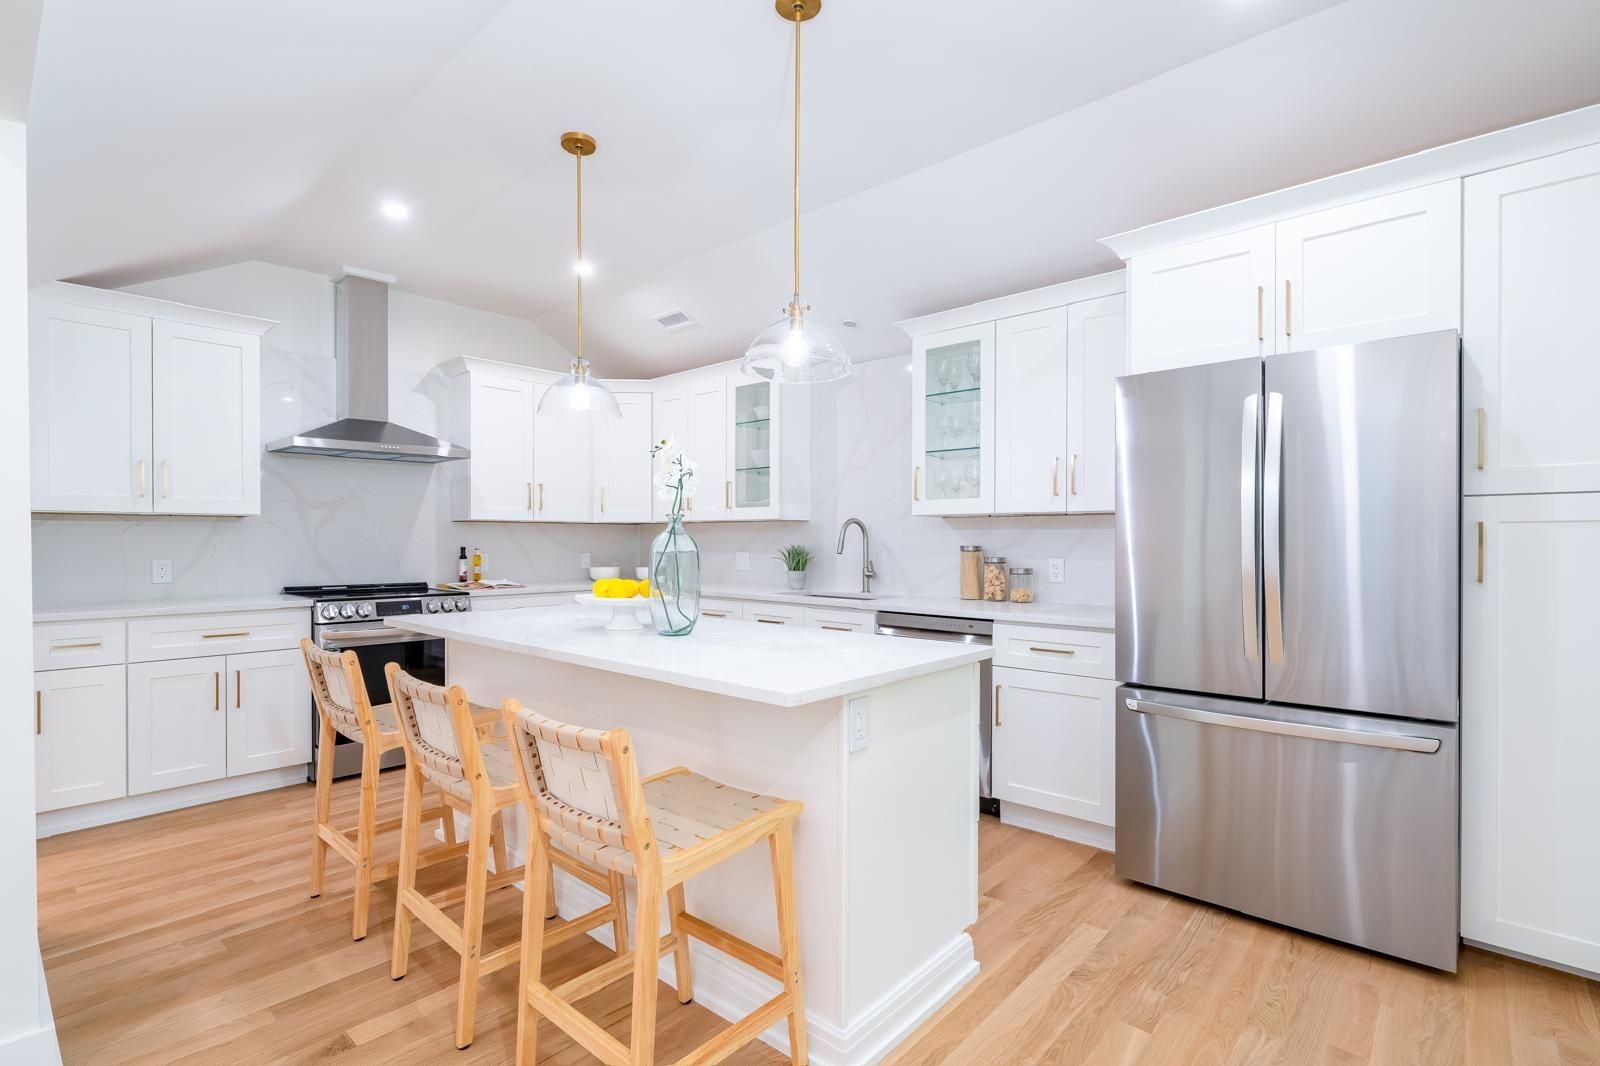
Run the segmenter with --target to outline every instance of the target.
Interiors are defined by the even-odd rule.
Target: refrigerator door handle
[[[1130,698],[1124,698],[1125,707],[1133,712],[1205,724],[1285,736],[1408,752],[1432,754],[1439,750],[1441,742],[1434,738],[1343,729],[1334,727],[1233,715]]]
[[[1269,662],[1281,662],[1284,657],[1284,644],[1282,614],[1282,524],[1281,519],[1282,497],[1283,399],[1282,393],[1272,392],[1267,394],[1263,486],[1263,546],[1267,657]]]
[[[1240,452],[1240,528],[1241,612],[1245,657],[1250,662],[1258,661],[1260,643],[1256,565],[1257,489],[1258,395],[1253,393],[1244,397]]]

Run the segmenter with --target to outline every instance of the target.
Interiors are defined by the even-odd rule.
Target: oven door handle
[[[339,650],[345,647],[356,647],[384,643],[405,643],[431,640],[436,638],[388,626],[367,629],[324,632],[318,635],[318,645],[326,650]]]

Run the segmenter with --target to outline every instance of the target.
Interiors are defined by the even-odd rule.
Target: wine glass
[[[963,484],[967,490],[966,495],[975,495],[978,488],[978,464],[976,459],[968,459],[965,465],[963,475]]]
[[[974,350],[968,354],[966,362],[967,366],[967,371],[971,380],[973,387],[978,387],[980,383],[979,377],[981,367],[979,351]]]

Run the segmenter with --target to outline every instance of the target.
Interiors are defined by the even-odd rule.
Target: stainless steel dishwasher
[[[876,615],[876,632],[881,635],[992,646],[993,623],[987,620],[901,613],[880,611]],[[992,792],[992,718],[993,682],[992,662],[985,660],[980,664],[979,753],[978,807],[980,812],[999,815],[999,803]]]

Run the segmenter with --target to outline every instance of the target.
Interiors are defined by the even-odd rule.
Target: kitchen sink
[[[808,597],[836,599],[865,600],[872,600],[878,598],[878,593],[866,593],[850,591],[818,591],[806,590],[801,594]]]

